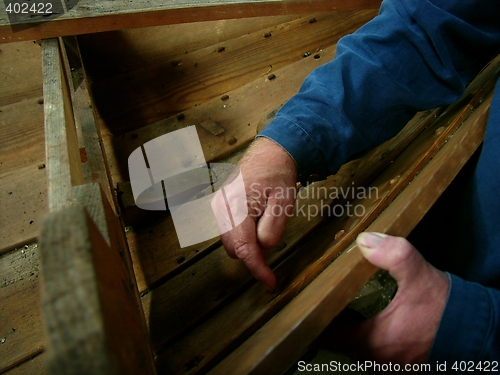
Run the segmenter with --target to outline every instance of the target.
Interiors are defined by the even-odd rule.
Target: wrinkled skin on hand
[[[242,174],[245,187],[248,210],[248,215],[242,223],[230,231],[220,235],[228,256],[242,260],[257,280],[261,282],[270,292],[276,288],[276,278],[270,267],[266,264],[264,255],[268,250],[277,245],[283,233],[287,219],[293,211],[296,194],[297,169],[295,163],[289,154],[280,146],[267,138],[259,137],[253,143],[238,165]],[[225,204],[220,196],[211,203],[214,212],[221,212]],[[234,195],[228,186],[226,195],[230,201]]]

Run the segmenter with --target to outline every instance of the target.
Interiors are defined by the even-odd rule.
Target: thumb
[[[374,265],[382,269],[387,270],[400,286],[407,280],[410,280],[421,272],[427,263],[417,250],[404,238],[389,236],[385,234],[373,232],[364,232],[359,234],[356,241],[359,249],[365,258]]]

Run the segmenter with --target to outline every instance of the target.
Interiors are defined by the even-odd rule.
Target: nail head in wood
[[[441,135],[443,132],[444,131],[444,127],[438,127],[440,128],[436,129],[435,134],[437,135]]]
[[[338,231],[335,235],[334,239],[336,240],[340,238],[345,234],[345,230],[341,229],[343,230]]]

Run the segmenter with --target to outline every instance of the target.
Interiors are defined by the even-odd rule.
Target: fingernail
[[[386,235],[381,233],[369,232],[364,232],[360,234],[359,234],[357,238],[358,245],[359,244],[367,248],[372,249],[379,247],[383,240]]]

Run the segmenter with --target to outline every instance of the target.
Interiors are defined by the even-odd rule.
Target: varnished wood
[[[235,0],[211,0],[199,1],[181,0],[137,2],[133,3],[123,0],[110,2],[100,1],[81,0],[68,12],[48,22],[40,16],[31,17],[27,16],[20,21],[22,28],[12,29],[8,20],[8,16],[3,8],[0,14],[0,43],[27,40],[31,40],[123,29],[192,22],[274,15],[310,13],[321,11],[330,11],[338,9],[377,9],[380,5],[380,0],[315,0],[311,1],[297,0],[253,0],[249,1]]]

